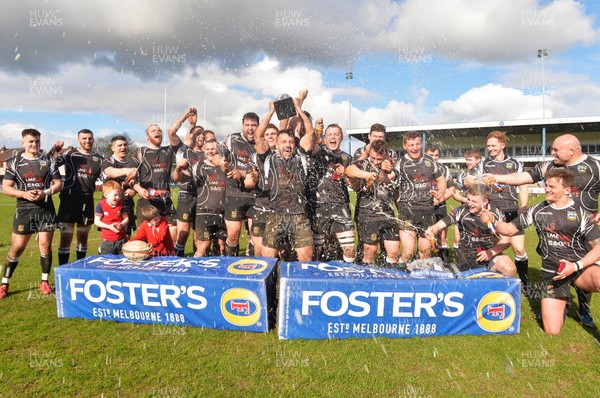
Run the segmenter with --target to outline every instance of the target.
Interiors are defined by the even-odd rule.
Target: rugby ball
[[[135,262],[142,261],[150,257],[152,249],[152,245],[146,242],[138,240],[133,240],[125,243],[122,248],[122,252],[125,257],[130,260]]]

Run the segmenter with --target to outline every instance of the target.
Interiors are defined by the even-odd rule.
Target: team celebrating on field
[[[381,252],[383,266],[403,270],[414,258],[425,259],[436,253],[447,263],[451,260],[445,233],[450,225],[455,224],[454,261],[460,271],[484,267],[511,277],[519,275],[526,295],[533,297],[541,291],[541,315],[546,333],[559,334],[572,285],[577,291],[580,318],[585,325],[594,325],[589,308],[591,292],[600,292],[600,237],[598,203],[600,192],[600,161],[582,153],[578,139],[570,133],[557,137],[552,146],[553,159],[525,171],[521,162],[505,154],[506,133],[494,130],[485,139],[489,156],[483,159],[477,149],[465,152],[466,169],[455,180],[447,167],[438,162],[440,147],[432,143],[423,148],[422,133],[408,132],[402,137],[403,157],[388,147],[384,125],[372,124],[366,145],[351,156],[340,149],[343,138],[342,128],[336,123],[324,127],[322,118],[314,121],[302,107],[309,91],[303,89],[293,101],[296,115],[280,120],[278,127],[270,122],[277,109],[273,101],[262,120],[253,112],[242,116],[242,129],[218,144],[215,133],[197,126],[197,111],[189,107],[168,129],[169,146],[162,146],[163,132],[155,123],[146,128],[147,143],[130,158],[127,137],[118,135],[111,138],[111,157],[105,158],[94,151],[94,133],[86,128],[77,133],[78,148],[63,152],[60,140],[47,153],[41,150],[40,133],[33,128],[22,131],[23,150],[18,151],[8,160],[2,186],[3,193],[17,199],[10,246],[1,274],[0,299],[8,296],[9,282],[32,235],[37,234],[42,274],[39,292],[50,295],[51,245],[55,228],[59,228],[58,264],[69,263],[72,240],[76,238],[76,260],[87,256],[89,231],[93,224],[101,230],[100,254],[120,254],[128,240],[149,242],[153,256],[184,255],[187,240],[192,237],[195,256],[238,256],[241,232],[245,227],[248,238],[247,255],[314,261],[338,260],[374,266]],[[541,282],[536,289],[529,283],[524,228],[533,224],[541,240],[536,251],[541,255]],[[545,181],[546,200],[528,209],[528,184]],[[95,183],[101,178],[103,199],[94,206]],[[172,179],[180,186],[176,209],[171,198]],[[349,188],[357,193],[353,220],[351,209]],[[446,201],[453,196],[461,206],[447,211]],[[183,140],[176,134],[187,120],[190,127]],[[60,206],[56,214],[52,196],[59,192]],[[502,252],[511,246],[515,260]],[[64,176],[58,171],[64,165]]]

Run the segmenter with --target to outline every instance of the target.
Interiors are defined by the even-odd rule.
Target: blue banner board
[[[57,267],[55,271],[57,309],[59,318],[76,317],[124,322],[198,326],[207,328],[241,330],[252,332],[267,332],[274,323],[276,268],[277,259],[267,258],[215,257],[194,258],[156,257],[140,262],[133,262],[120,255],[97,255]]]
[[[279,339],[309,339],[387,337],[417,337],[470,334],[475,335],[498,334],[517,334],[520,329],[520,281],[484,269],[472,270],[450,277],[441,274],[413,271],[414,275],[394,270],[380,269],[340,263],[281,263],[280,276],[278,322]]]

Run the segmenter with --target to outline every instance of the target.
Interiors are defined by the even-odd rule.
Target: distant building
[[[487,156],[486,145],[486,136],[492,131],[496,130],[505,132],[509,139],[505,151],[509,155],[523,162],[526,167],[531,167],[535,164],[545,159],[551,159],[551,144],[556,137],[566,133],[570,133],[578,137],[581,142],[583,152],[596,157],[600,157],[600,144],[598,138],[600,131],[600,115],[590,117],[563,118],[465,123],[387,127],[388,140],[390,147],[403,153],[402,144],[402,137],[406,132],[413,131],[422,132],[425,143],[433,141],[439,144],[441,149],[440,162],[448,164],[454,169],[460,168],[464,163],[464,153],[469,150],[475,148],[480,150],[483,157]],[[368,142],[368,128],[347,130],[349,135],[364,142]]]

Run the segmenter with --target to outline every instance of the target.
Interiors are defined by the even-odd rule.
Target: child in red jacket
[[[153,246],[152,255],[155,256],[166,256],[175,255],[174,245],[171,237],[168,224],[164,216],[161,216],[159,210],[155,207],[151,205],[146,205],[140,211],[141,215],[144,220],[140,225],[135,236],[130,240],[139,240],[147,242]]]

